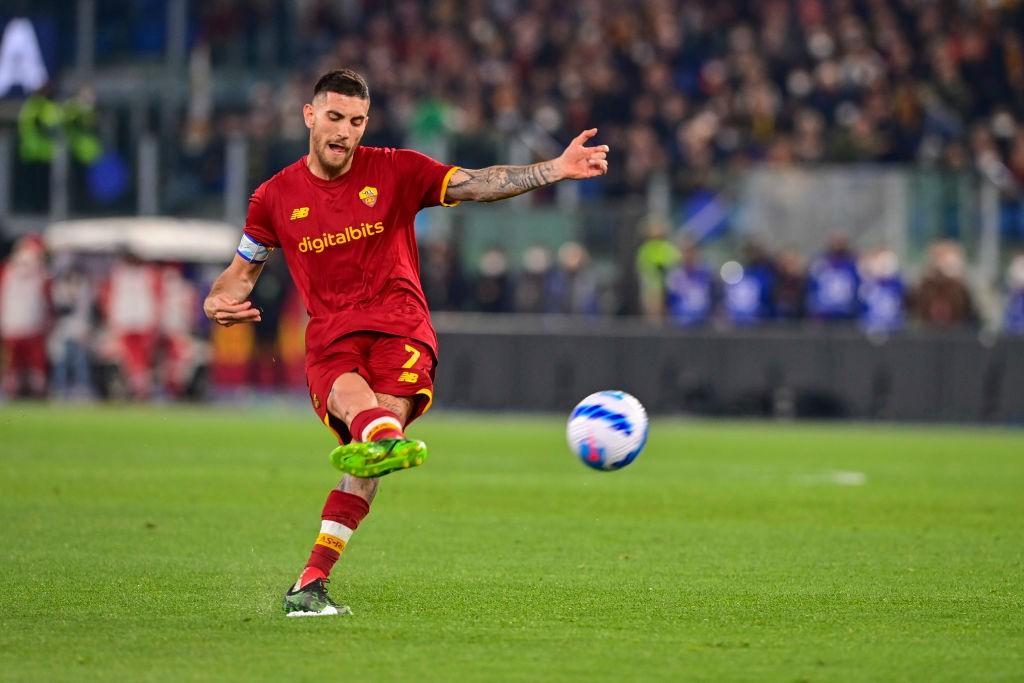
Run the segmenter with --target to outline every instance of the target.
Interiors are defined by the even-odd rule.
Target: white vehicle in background
[[[232,254],[237,241],[238,227],[218,221],[153,217],[126,217],[61,221],[50,224],[44,232],[45,245],[52,256],[55,274],[58,279],[66,268],[85,273],[93,291],[93,326],[88,343],[93,388],[101,397],[144,400],[159,394],[173,398],[201,398],[206,391],[210,353],[199,293],[208,283],[207,269],[215,275],[224,264],[225,254]]]

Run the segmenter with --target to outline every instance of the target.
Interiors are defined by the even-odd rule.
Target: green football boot
[[[371,478],[380,477],[395,471],[418,466],[424,462],[428,454],[426,445],[421,440],[401,439],[386,439],[370,442],[354,442],[337,447],[329,456],[331,464],[340,471],[350,475],[362,478]]]
[[[326,590],[327,579],[317,579],[296,590],[294,586],[286,592],[283,603],[286,616],[291,617],[321,616],[353,614],[349,606],[337,604],[331,599]]]

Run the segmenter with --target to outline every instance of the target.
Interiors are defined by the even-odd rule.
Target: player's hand
[[[245,301],[239,302],[223,295],[213,295],[206,298],[204,302],[204,312],[209,319],[225,327],[229,327],[238,323],[261,322],[261,311],[252,305],[251,301]]]
[[[598,131],[595,127],[584,131],[575,137],[557,160],[561,167],[562,177],[569,179],[582,179],[595,177],[605,174],[608,170],[607,154],[609,150],[608,145],[600,145],[587,147],[583,144],[594,137]]]

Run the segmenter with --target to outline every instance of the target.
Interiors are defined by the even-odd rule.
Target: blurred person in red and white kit
[[[195,285],[183,275],[182,267],[178,265],[167,265],[162,270],[160,295],[161,299],[159,325],[164,355],[164,380],[168,393],[175,397],[181,397],[187,388],[191,369],[194,365],[198,351],[193,335],[200,307],[199,293]]]
[[[47,387],[47,370],[46,337],[50,321],[49,298],[49,280],[43,243],[37,235],[27,235],[17,242],[8,261],[0,267],[0,337],[3,349],[2,385],[7,396],[44,398]]]
[[[160,325],[162,280],[160,268],[153,264],[143,262],[133,255],[126,255],[113,265],[108,276],[101,286],[100,301],[109,336],[104,353],[122,369],[130,396],[139,399],[148,398],[152,390],[154,358]]]

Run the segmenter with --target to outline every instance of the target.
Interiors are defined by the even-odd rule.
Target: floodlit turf
[[[285,619],[280,596],[300,568],[317,533],[322,500],[336,479],[325,458],[332,444],[326,431],[304,412],[158,408],[132,409],[10,406],[0,411],[0,680],[244,681],[655,681],[1024,680],[1024,432],[964,429],[655,421],[647,451],[627,470],[603,474],[585,469],[566,452],[561,420],[433,415],[411,431],[431,445],[427,465],[386,477],[372,513],[355,536],[335,574],[333,593],[353,606],[353,618]]]

